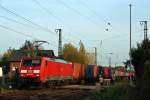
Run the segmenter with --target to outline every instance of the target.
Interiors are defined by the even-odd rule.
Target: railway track
[[[86,89],[87,90],[83,89],[79,89],[71,88],[73,89],[69,88],[68,89],[64,88],[66,89],[62,88],[57,87],[53,88],[44,88],[36,89],[24,90],[20,90],[13,92],[9,93],[5,93],[1,94],[0,95],[1,100],[63,100],[61,99],[78,100],[76,99],[80,100],[78,98],[82,99],[86,97],[88,94],[89,93],[90,93],[94,90]]]

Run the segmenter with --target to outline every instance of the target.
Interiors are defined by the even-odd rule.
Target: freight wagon
[[[99,71],[99,80],[102,86],[103,85],[109,85],[111,83],[112,79],[111,69],[110,68],[105,66],[105,67],[100,66]]]
[[[84,65],[82,64],[77,63],[73,63],[73,79],[74,83],[81,83],[81,82],[84,78],[84,72],[83,74],[84,70]]]

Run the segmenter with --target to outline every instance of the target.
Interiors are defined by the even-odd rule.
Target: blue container
[[[102,78],[104,77],[104,69],[103,68],[105,67],[100,66],[99,73],[99,77]]]
[[[94,78],[94,65],[85,65],[85,80],[93,80]]]

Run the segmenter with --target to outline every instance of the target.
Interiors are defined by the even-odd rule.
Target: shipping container
[[[109,68],[108,67],[104,67],[103,70],[104,77],[105,79],[109,78]]]
[[[99,78],[103,78],[104,77],[103,68],[102,66],[99,66]]]
[[[98,81],[100,77],[100,66],[94,66],[96,67],[95,70],[96,70],[95,73],[95,80]]]
[[[87,82],[91,82],[89,83],[94,82],[94,65],[85,65],[85,81]]]
[[[82,70],[82,74],[81,72],[82,76],[82,80],[86,79],[85,78],[85,65],[84,64],[80,65],[82,66],[81,68]]]
[[[82,78],[82,64],[77,63],[73,63],[73,76],[74,80],[81,80]]]
[[[98,77],[97,76],[97,66],[95,65],[93,66],[93,70],[94,78]]]
[[[3,75],[3,71],[1,66],[0,68],[0,77],[4,76]]]

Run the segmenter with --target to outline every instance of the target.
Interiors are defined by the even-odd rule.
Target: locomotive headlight
[[[21,73],[27,73],[27,70],[21,70]]]
[[[33,73],[40,73],[40,70],[34,70]]]

